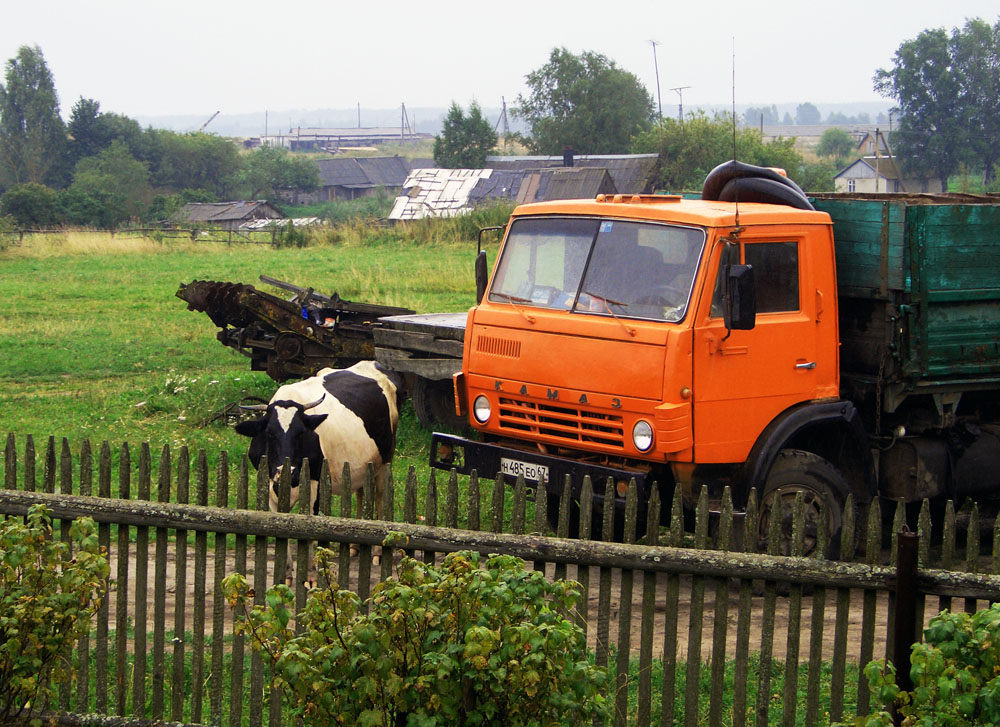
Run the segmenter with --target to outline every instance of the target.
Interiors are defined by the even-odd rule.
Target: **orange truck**
[[[568,475],[576,498],[585,474],[595,482],[595,512],[603,512],[606,478],[614,480],[616,512],[622,513],[628,482],[637,483],[641,507],[654,487],[668,501],[677,487],[692,506],[704,485],[715,502],[729,485],[738,508],[756,487],[764,510],[803,493],[812,528],[823,518],[836,538],[849,492],[862,504],[878,496],[910,502],[947,497],[995,498],[1000,492],[1000,211],[997,199],[893,195],[809,198],[777,171],[731,162],[710,173],[700,200],[658,195],[620,195],[523,205],[513,211],[489,280],[483,261],[477,267],[478,304],[467,315],[461,369],[454,377],[456,408],[479,434],[475,439],[435,432],[431,448],[431,466],[489,477],[544,479],[559,490]]]

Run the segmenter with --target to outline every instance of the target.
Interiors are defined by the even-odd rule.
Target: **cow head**
[[[246,406],[241,408],[265,412],[260,418],[239,422],[235,428],[237,433],[251,438],[248,456],[254,467],[258,468],[262,456],[267,455],[271,482],[276,482],[286,457],[291,463],[291,485],[296,488],[299,483],[299,471],[303,458],[309,461],[311,478],[318,479],[323,457],[319,438],[315,430],[327,418],[327,414],[308,414],[309,410],[319,405],[326,395],[311,403],[303,404],[288,400],[273,401],[265,406]]]

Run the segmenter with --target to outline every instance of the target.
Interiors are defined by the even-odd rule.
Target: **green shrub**
[[[295,247],[300,248],[306,246],[309,238],[307,232],[303,229],[294,226],[292,220],[288,220],[287,225],[275,234],[273,247],[278,248],[282,248]]]
[[[932,619],[924,633],[924,642],[912,645],[910,674],[914,684],[913,691],[900,691],[895,682],[896,668],[889,662],[880,659],[870,662],[864,669],[875,699],[884,708],[861,721],[864,727],[877,727],[893,725],[888,709],[895,704],[903,718],[903,726],[963,727],[977,725],[1000,725],[1000,604],[993,604],[990,608],[971,614],[944,611]]]
[[[68,544],[52,540],[51,518],[45,506],[37,505],[30,508],[25,522],[18,518],[0,520],[0,724],[17,717],[40,701],[55,696],[55,685],[69,678],[69,665],[64,658],[67,648],[90,629],[90,621],[103,598],[109,568],[106,557],[97,542],[96,527],[90,518],[78,519],[71,525],[72,560]]]
[[[244,577],[231,574],[223,584],[228,600],[237,612],[237,627],[250,633],[255,647],[274,662],[282,691],[292,696],[296,709],[309,725],[353,724],[386,727],[436,727],[468,725],[539,725],[584,724],[592,715],[605,713],[606,703],[600,692],[607,679],[606,672],[593,666],[588,659],[584,634],[568,615],[580,592],[579,584],[564,581],[550,582],[540,572],[526,571],[521,560],[508,556],[490,556],[482,569],[478,553],[450,553],[438,567],[404,556],[394,577],[376,586],[369,602],[370,613],[362,613],[357,595],[332,588],[313,590],[300,618],[306,629],[296,638],[289,626],[294,594],[282,584],[267,591],[266,605],[247,610],[248,589]],[[333,553],[320,549],[316,562],[328,574]]]
[[[24,228],[45,227],[60,223],[62,214],[60,204],[59,193],[55,190],[38,183],[26,183],[13,186],[0,197],[0,212],[14,220],[18,226]]]

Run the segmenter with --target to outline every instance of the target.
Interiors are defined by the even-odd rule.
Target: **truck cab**
[[[850,430],[858,451],[866,449],[852,405],[839,399],[837,296],[832,224],[826,213],[771,204],[694,200],[673,196],[600,196],[592,200],[567,200],[520,206],[513,213],[482,301],[468,313],[461,374],[455,377],[456,401],[483,441],[434,434],[432,465],[492,477],[545,479],[559,489],[568,474],[575,495],[585,474],[591,476],[599,493],[611,476],[620,507],[630,481],[635,480],[643,503],[654,486],[668,499],[677,486],[692,505],[704,484],[715,497],[729,484],[739,505],[752,486],[761,486],[784,448],[771,443],[774,427],[813,432],[798,439],[792,451],[817,450],[803,467],[841,454],[823,451],[823,428]],[[868,473],[848,466],[811,491],[816,514],[844,495],[851,475],[861,496],[870,490]]]

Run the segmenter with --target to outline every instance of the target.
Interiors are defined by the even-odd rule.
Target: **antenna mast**
[[[658,64],[656,50],[657,45],[662,44],[658,41],[652,39],[648,41],[652,44],[654,59],[654,66],[656,81],[659,118],[662,123],[662,102],[660,92],[660,84],[658,70]]]
[[[736,163],[737,149],[736,115],[735,112],[735,35],[732,39],[732,56],[731,60],[732,70],[732,115],[733,153],[733,162]],[[735,228],[734,235],[739,232],[738,186],[737,185],[735,197]]]
[[[683,90],[691,88],[691,86],[684,86],[670,89],[678,94],[679,98],[678,115],[678,120],[683,124],[683,101],[682,92]]]

